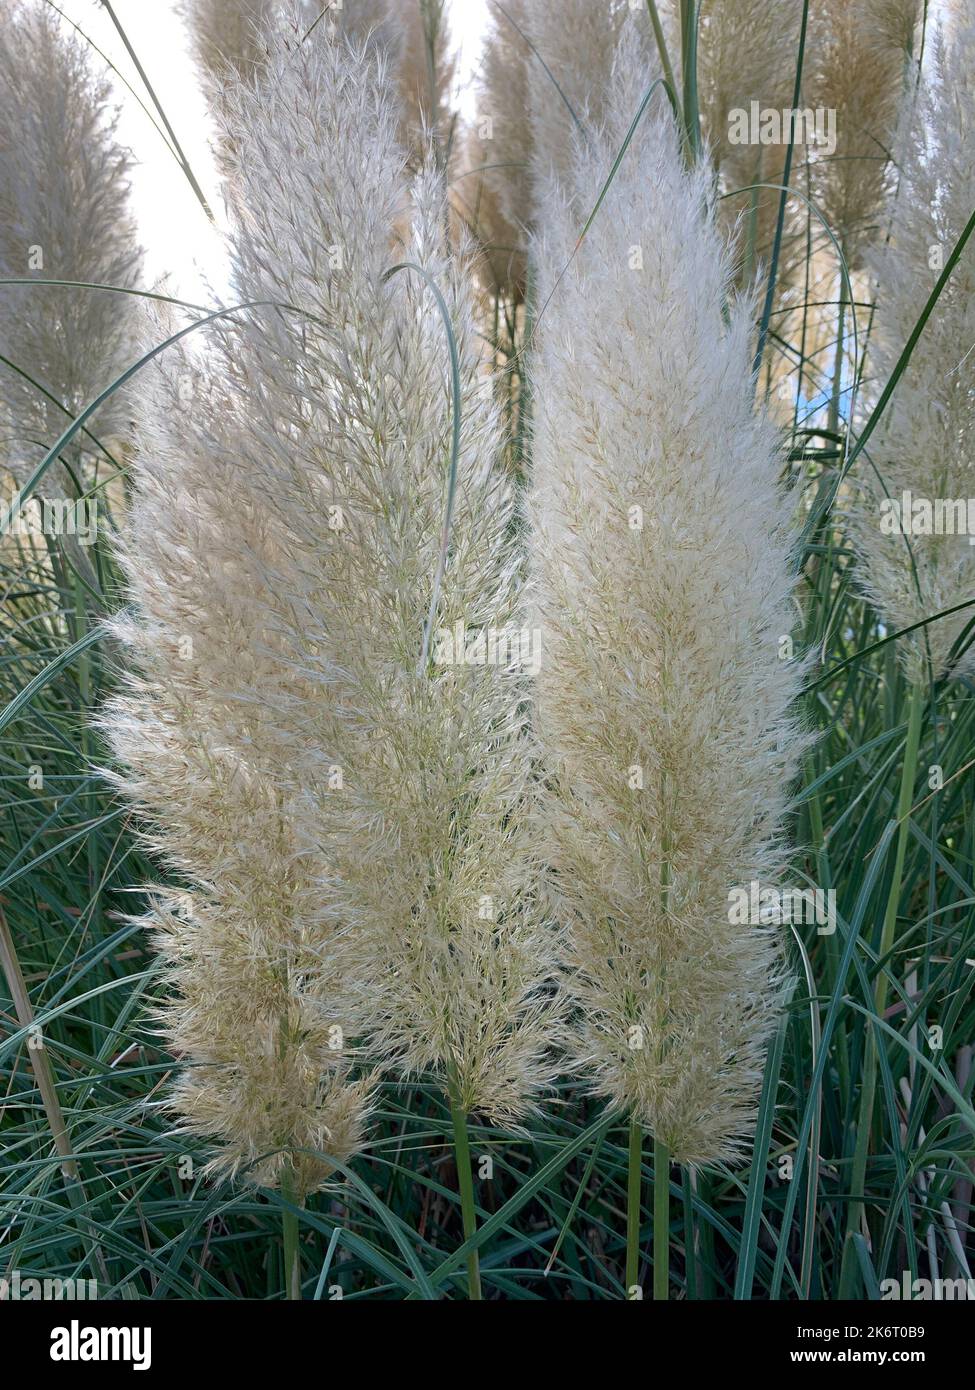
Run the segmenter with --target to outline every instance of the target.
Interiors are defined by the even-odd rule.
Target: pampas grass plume
[[[335,43],[273,44],[256,81],[228,85],[221,113],[232,151],[234,293],[266,307],[215,327],[204,368],[189,362],[144,393],[134,521],[124,555],[132,616],[117,623],[135,674],[103,720],[152,844],[190,889],[190,911],[158,905],[159,939],[174,994],[162,1011],[169,1042],[185,1061],[173,1102],[189,1128],[217,1142],[216,1170],[307,1193],[362,1142],[372,1065],[438,1072],[458,1104],[500,1120],[520,1118],[551,1078],[553,946],[533,890],[535,872],[522,808],[529,794],[521,675],[501,668],[418,664],[440,546],[450,440],[449,352],[436,300],[420,275],[386,274],[397,259],[411,258],[443,285],[462,362],[464,431],[451,550],[438,619],[502,626],[515,616],[516,566],[510,539],[511,498],[494,464],[499,427],[482,379],[464,275],[445,248],[445,179],[429,161],[410,184],[382,52]],[[407,216],[413,243],[391,254],[391,236]],[[188,389],[193,408],[175,408]]]
[[[384,121],[347,97],[361,82],[343,45],[322,52],[300,49],[272,66],[265,92],[238,91],[232,120],[240,135],[239,181],[249,218],[237,241],[237,285],[246,298],[303,305],[313,317],[305,324],[270,314],[264,333],[249,340],[250,370],[288,433],[264,424],[260,442],[274,462],[273,506],[293,553],[292,612],[278,632],[291,664],[310,684],[270,707],[283,732],[312,751],[302,779],[311,837],[328,855],[321,910],[374,967],[370,1055],[408,1075],[434,1070],[464,1106],[498,1120],[520,1118],[551,1079],[553,949],[532,888],[535,875],[524,810],[529,791],[523,677],[517,669],[438,659],[437,631],[506,629],[517,621],[518,563],[512,540],[512,498],[500,467],[500,430],[481,365],[466,264],[452,260],[445,241],[447,201],[444,174],[428,160],[411,183],[401,177],[404,156]],[[413,272],[385,277],[398,259],[421,265],[443,288],[460,359],[463,429],[450,548],[428,667],[418,669],[440,549],[450,453],[449,358],[444,325],[429,287]],[[341,529],[323,544],[319,516],[332,505],[342,517]],[[407,222],[411,244],[389,253],[390,228]],[[342,793],[319,791],[331,766],[343,769]],[[370,119],[377,136],[362,140]]]
[[[784,873],[781,829],[798,743],[788,710],[798,688],[795,666],[779,660],[778,639],[791,628],[790,501],[779,491],[780,454],[770,425],[754,410],[749,347],[751,304],[735,303],[722,323],[731,257],[712,219],[710,170],[685,171],[667,101],[651,105],[588,235],[572,258],[581,219],[594,204],[647,85],[644,60],[633,42],[621,45],[604,129],[590,142],[577,142],[573,177],[564,187],[553,179],[543,188],[538,255],[543,293],[567,264],[543,320],[532,384],[536,403],[533,565],[545,654],[538,700],[538,727],[548,778],[539,821],[554,908],[569,933],[567,988],[578,1010],[575,1063],[597,1091],[636,1119],[682,1163],[701,1167],[741,1156],[750,1139],[768,1040],[789,986],[782,940],[774,927],[732,924],[728,891],[756,880],[774,886]]]
[[[565,0],[558,6],[526,0],[507,0],[493,12],[483,57],[478,103],[478,123],[490,122],[490,138],[469,141],[468,156],[472,169],[487,164],[483,177],[488,195],[480,209],[479,231],[495,279],[502,289],[521,297],[529,233],[537,210],[534,182],[537,177],[565,177],[571,165],[577,129],[601,118],[619,37],[626,25],[640,33],[647,59],[647,86],[653,73],[652,42],[647,16],[620,0],[594,6],[587,0]]]
[[[909,82],[908,67],[915,28],[922,6],[914,0],[823,0],[810,12],[809,65],[806,87],[812,105],[834,110],[838,140],[836,156],[813,161],[813,197],[837,237],[852,268],[860,268],[868,246],[880,239],[880,216],[888,187],[888,161],[902,97]]]
[[[128,202],[129,153],[117,142],[108,83],[94,65],[85,41],[64,32],[55,13],[37,0],[6,6],[0,33],[0,276],[48,278],[134,288],[141,272],[141,255]],[[36,381],[35,385],[5,366],[0,416],[6,456],[18,480],[30,472],[75,414],[113,381],[132,359],[141,324],[136,300],[123,294],[57,287],[39,288],[4,286],[0,292],[0,353]],[[101,407],[90,429],[107,441],[125,430],[126,405],[118,393]],[[72,449],[72,463],[77,466],[79,449]]]
[[[975,255],[969,242],[945,286],[905,369],[866,457],[858,462],[858,489],[851,500],[849,526],[859,555],[862,586],[890,631],[908,627],[975,596],[975,550],[966,534],[907,535],[880,522],[889,499],[901,507],[905,491],[926,502],[969,498],[973,492],[975,414],[968,349],[975,340]],[[962,234],[975,204],[975,25],[970,18],[959,22],[948,39],[936,37],[934,71],[917,96],[907,95],[897,144],[899,187],[894,199],[889,243],[873,251],[869,267],[879,287],[870,374],[880,382],[888,381],[939,277],[940,269]],[[951,649],[971,619],[971,610],[962,610],[913,633],[897,647],[913,679],[927,673],[929,656],[934,676],[970,674],[975,667],[975,647],[954,662]]]

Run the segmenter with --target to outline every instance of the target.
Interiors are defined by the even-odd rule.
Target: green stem
[[[910,814],[913,802],[926,688],[923,678],[919,677],[913,683],[910,694],[909,715],[901,783],[897,809],[898,833],[894,871],[881,935],[880,958],[887,956],[893,948],[906,852],[910,828]],[[875,989],[875,1002],[878,1015],[882,1015],[886,1007],[888,991],[888,976],[885,968],[879,972]]]
[[[301,1301],[300,1263],[298,1245],[299,1220],[297,1212],[286,1208],[282,1210],[282,1226],[286,1295],[287,1299],[293,1301]],[[289,1203],[296,1204],[296,1198],[292,1170],[286,1169],[281,1181],[282,1194]]]
[[[653,1301],[667,1301],[669,1297],[669,1211],[670,1151],[662,1141],[657,1138],[654,1145],[653,1241]]]
[[[639,1281],[642,1169],[642,1152],[643,1144],[642,1127],[634,1115],[630,1117],[627,1198],[627,1227],[625,1277],[626,1297],[630,1298]]]
[[[204,193],[192,170],[173,129],[141,63],[134,52],[126,33],[115,14],[109,0],[101,0],[102,5],[108,14],[162,121],[172,145],[172,149],[194,193],[211,223],[216,223]]]
[[[698,1297],[705,1301],[712,1300],[717,1296],[715,1284],[714,1271],[716,1266],[714,1229],[710,1222],[705,1220],[700,1222],[696,1227],[698,1245],[699,1271],[699,1288]],[[691,1190],[699,1204],[707,1205],[710,1197],[711,1180],[707,1174],[691,1174],[690,1181]]]
[[[877,1017],[882,1018],[886,1008],[888,994],[887,959],[893,949],[910,825],[910,815],[916,777],[925,691],[924,681],[918,677],[911,686],[907,735],[897,809],[898,832],[893,873],[883,921],[879,951],[880,966],[875,987],[874,1008]],[[863,1081],[851,1180],[851,1197],[847,1227],[847,1237],[841,1269],[841,1297],[853,1278],[854,1256],[852,1238],[859,1228],[864,1210],[865,1179],[876,1091],[879,1044],[874,1031],[870,1029],[866,1040]]]
[[[54,1073],[42,1033],[38,1033],[29,1039],[27,1053],[55,1148],[61,1160],[61,1169],[66,1182],[65,1189],[73,1209],[81,1215],[87,1235],[92,1242],[90,1252],[93,1267],[106,1286],[110,1283],[108,1268],[98,1242],[97,1231],[83,1215],[87,1208],[88,1202],[78,1164],[73,1154],[72,1144],[59,1099]],[[6,978],[20,1028],[31,1029],[36,1027],[35,1015],[12,935],[3,912],[0,907],[0,968]]]
[[[674,72],[663,28],[659,16],[655,0],[647,0],[649,14],[660,59],[664,79],[669,87],[680,118],[682,142],[687,152],[688,139]]]
[[[684,1225],[685,1259],[685,1276],[686,1298],[691,1301],[699,1298],[699,1245],[693,1217],[693,1202],[694,1196],[691,1171],[685,1167],[681,1171],[682,1198]]]
[[[475,1236],[477,1227],[467,1117],[460,1098],[456,1082],[451,1078],[448,1092],[454,1135],[456,1163],[465,1243]],[[467,1255],[468,1285],[468,1298],[473,1301],[481,1301],[482,1297],[478,1250],[474,1249]]]
[[[833,377],[830,404],[828,414],[828,427],[832,434],[838,433],[840,421],[840,405],[842,394],[846,305],[846,290],[845,279],[841,273],[840,280],[837,325],[837,340],[835,348]],[[845,252],[845,247],[841,247],[841,251]]]
[[[701,138],[697,72],[697,5],[695,0],[681,0],[682,80],[684,120],[690,163],[695,163],[701,151]]]

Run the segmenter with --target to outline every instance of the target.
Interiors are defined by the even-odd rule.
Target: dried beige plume
[[[527,32],[529,0],[511,0],[503,8],[503,12],[492,10],[490,27],[483,50],[475,122],[475,132],[480,153],[477,163],[497,166],[485,172],[486,185],[494,191],[500,214],[513,226],[518,227],[528,221],[530,198],[530,165],[532,146],[530,115],[531,52],[524,36]]]
[[[558,7],[531,0],[505,0],[492,8],[492,25],[485,44],[474,130],[468,149],[469,167],[482,169],[487,194],[476,228],[494,274],[504,269],[506,252],[513,275],[500,281],[505,290],[518,292],[518,275],[525,262],[528,232],[535,219],[534,176],[569,173],[577,130],[601,119],[618,40],[625,25],[640,32],[648,57],[647,87],[653,75],[652,42],[646,13],[635,13],[626,0],[594,5],[588,0],[564,0]],[[465,199],[475,197],[465,189]]]
[[[975,550],[967,534],[950,534],[975,491],[975,414],[971,346],[975,341],[975,251],[970,241],[947,282],[858,468],[860,490],[851,509],[850,526],[860,557],[862,582],[886,626],[894,632],[975,597]],[[954,30],[947,46],[937,37],[932,77],[915,102],[908,98],[897,149],[899,187],[894,201],[890,242],[872,253],[870,264],[878,285],[878,304],[871,348],[871,378],[887,383],[951,252],[961,236],[975,205],[975,24],[970,17]],[[897,646],[912,678],[926,677],[929,654],[934,676],[970,674],[975,668],[975,646],[954,661],[951,650],[974,614],[970,608],[928,625]],[[926,534],[937,526],[947,504],[949,534]]]
[[[749,111],[751,102],[758,101],[762,109],[781,111],[792,106],[803,6],[803,0],[779,0],[773,17],[765,0],[712,0],[703,7],[698,30],[698,76],[703,128],[726,193],[760,183],[782,185],[786,153],[784,145],[736,144],[729,139],[729,119],[735,111]],[[780,200],[779,192],[767,187],[725,201],[722,216],[742,220],[741,248],[747,269],[753,268],[757,257],[767,259],[771,253]],[[780,284],[785,278],[785,264],[780,264]]]
[[[910,79],[911,45],[920,10],[919,0],[912,4],[899,0],[823,0],[811,11],[805,90],[808,105],[834,111],[838,146],[834,155],[813,160],[813,197],[843,248],[849,266],[859,269],[868,244],[877,239],[888,182],[889,157],[901,100]]]
[[[218,97],[225,83],[239,76],[251,77],[266,60],[268,42],[282,11],[278,0],[183,0],[182,8],[187,20],[194,54],[204,75],[211,97]]]
[[[529,215],[531,139],[530,120],[530,49],[518,29],[525,30],[528,0],[512,0],[504,6],[505,14],[491,10],[491,25],[482,53],[476,115],[465,133],[462,176],[458,181],[455,194],[460,212],[481,250],[478,267],[487,286],[520,302],[524,295],[527,255],[524,227]]]
[[[476,270],[489,295],[508,296],[516,307],[523,302],[527,286],[527,245],[523,230],[510,221],[503,210],[498,182],[488,180],[484,160],[494,154],[486,149],[472,127],[462,131],[462,149],[459,157],[463,173],[455,180],[453,201],[456,215],[477,246]]]
[[[863,24],[866,36],[874,47],[888,51],[899,51],[907,57],[914,55],[922,9],[917,0],[863,0]]]
[[[141,272],[141,255],[128,205],[129,154],[117,143],[108,82],[92,62],[87,44],[61,29],[56,14],[39,3],[17,3],[5,10],[0,41],[0,277],[57,279],[134,288]],[[133,358],[140,320],[134,296],[78,289],[0,286],[0,352],[9,364],[1,363],[0,432],[4,439],[4,459],[20,482],[30,473],[79,410],[110,385]],[[126,405],[116,394],[93,416],[90,431],[107,442],[125,427]],[[74,471],[82,464],[82,447],[75,445],[66,456]]]
[[[446,158],[451,148],[453,131],[450,98],[455,69],[455,58],[451,45],[447,0],[401,0],[397,13],[404,32],[400,66],[400,82],[405,108],[406,138],[411,149],[422,155],[427,134],[435,137],[442,158]]]
[[[362,947],[321,903],[328,859],[306,830],[316,795],[329,795],[320,752],[282,728],[273,715],[279,702],[320,700],[322,688],[294,669],[285,636],[306,591],[300,543],[270,504],[285,466],[305,489],[315,520],[312,547],[328,549],[333,542],[323,501],[333,483],[331,446],[311,457],[301,449],[303,417],[320,418],[306,393],[317,368],[325,401],[347,382],[303,340],[316,308],[343,331],[327,304],[336,284],[327,250],[340,230],[351,245],[347,290],[367,310],[382,300],[391,221],[402,205],[401,158],[394,136],[398,114],[379,98],[377,69],[326,44],[292,53],[247,85],[250,125],[235,125],[229,151],[261,149],[260,168],[273,171],[256,203],[236,202],[238,263],[252,244],[246,229],[271,204],[299,217],[289,240],[273,241],[269,257],[290,269],[312,254],[308,284],[287,295],[258,291],[240,266],[238,297],[308,304],[282,325],[271,306],[210,328],[204,367],[191,360],[143,385],[135,491],[123,558],[130,610],[114,625],[135,670],[126,692],[106,709],[101,723],[122,766],[122,788],[141,813],[150,842],[187,891],[160,899],[151,915],[173,991],[161,1014],[169,1044],[184,1063],[172,1101],[186,1128],[216,1143],[213,1170],[269,1185],[282,1182],[299,1198],[320,1184],[331,1170],[327,1157],[346,1159],[361,1143],[369,1083],[350,1076],[373,968]],[[300,205],[284,199],[279,179],[290,170],[296,180],[313,171]],[[283,333],[288,354],[266,373],[262,356]],[[279,121],[281,104],[291,98],[291,120]],[[239,105],[226,87],[225,114]]]
[[[728,142],[730,114],[737,109],[747,109],[753,99],[763,107],[781,109],[792,104],[803,0],[787,0],[777,6],[773,21],[763,0],[705,0],[700,17],[698,36],[698,83],[704,131],[711,143],[719,165],[737,148]],[[671,28],[676,27],[676,18],[671,19]]]
[[[580,1014],[574,1058],[595,1089],[642,1123],[679,1163],[707,1165],[741,1156],[753,1125],[767,1046],[788,988],[780,928],[734,923],[728,893],[754,881],[771,888],[781,883],[784,859],[781,830],[798,742],[789,712],[799,681],[795,666],[779,658],[779,638],[792,628],[791,501],[779,488],[781,459],[774,430],[755,410],[750,365],[751,304],[735,303],[722,321],[732,257],[713,219],[711,170],[685,171],[667,99],[651,103],[592,227],[573,259],[581,212],[592,207],[646,87],[645,61],[632,43],[622,44],[604,127],[588,144],[578,142],[573,179],[565,190],[550,180],[542,201],[538,255],[542,298],[567,266],[541,321],[533,384],[536,414],[533,555],[544,655],[538,698],[538,730],[548,771],[539,827],[555,909],[569,931],[568,989]]]

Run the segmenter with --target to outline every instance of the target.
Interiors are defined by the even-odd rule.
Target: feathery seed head
[[[198,409],[173,409],[181,385],[162,375],[144,401],[139,486],[126,556],[135,621],[118,625],[140,674],[104,721],[159,851],[190,887],[195,912],[163,935],[175,991],[166,1028],[188,1062],[175,1100],[190,1125],[220,1140],[220,1169],[235,1172],[273,1148],[283,1152],[255,1170],[266,1183],[305,1146],[343,1157],[360,1135],[365,1087],[349,1070],[360,1055],[407,1072],[434,1067],[455,1086],[463,1104],[496,1118],[517,1118],[549,1079],[551,938],[537,907],[522,815],[529,777],[519,674],[493,668],[417,668],[440,545],[450,440],[449,354],[435,298],[417,273],[387,275],[396,260],[415,260],[443,288],[462,367],[463,434],[452,535],[437,622],[503,625],[514,613],[516,563],[509,538],[510,498],[494,463],[499,428],[482,379],[464,269],[444,246],[446,181],[428,162],[409,183],[397,134],[400,114],[386,101],[386,55],[336,43],[272,48],[257,81],[229,86],[220,118],[233,135],[230,169],[236,192],[231,250],[238,298],[261,307],[214,327],[207,368],[195,368]],[[393,228],[411,225],[411,246],[390,253]],[[172,656],[189,633],[194,659],[180,668]],[[325,1176],[326,1162],[298,1176],[306,1188]]]
[[[753,407],[747,302],[733,306],[727,328],[721,317],[730,271],[729,253],[713,221],[711,173],[684,170],[667,101],[651,104],[592,227],[573,259],[580,211],[592,207],[645,88],[645,68],[636,44],[622,44],[605,123],[591,143],[577,142],[574,177],[567,187],[552,178],[544,189],[538,257],[543,301],[558,272],[568,266],[546,311],[535,370],[534,582],[546,656],[538,694],[538,728],[549,780],[539,813],[554,908],[569,934],[569,990],[579,1010],[576,1060],[598,1091],[633,1114],[683,1162],[703,1166],[740,1155],[753,1123],[766,1046],[788,986],[782,941],[773,928],[729,922],[729,890],[754,880],[774,885],[784,871],[781,827],[798,741],[788,712],[798,684],[795,668],[778,660],[778,637],[790,629],[790,501],[778,491],[780,459],[775,434]]]
[[[517,620],[516,558],[511,542],[511,495],[496,462],[501,438],[488,384],[482,380],[466,262],[451,258],[444,240],[446,193],[443,175],[427,163],[412,181],[406,203],[411,245],[389,257],[389,227],[401,222],[402,157],[379,105],[374,113],[314,95],[319,82],[342,90],[359,79],[340,47],[333,53],[271,71],[269,97],[241,91],[235,116],[249,219],[238,246],[238,280],[247,298],[279,297],[314,310],[315,322],[281,322],[279,337],[253,345],[282,417],[301,421],[301,458],[282,464],[272,503],[297,539],[303,601],[283,633],[293,664],[321,689],[319,699],[296,700],[278,716],[345,772],[343,794],[322,800],[314,833],[329,855],[326,904],[380,968],[372,1052],[410,1072],[431,1068],[452,1079],[467,1106],[499,1119],[519,1116],[550,1076],[552,944],[534,898],[529,845],[522,824],[530,769],[520,709],[525,693],[519,673],[490,665],[417,668],[440,546],[449,457],[449,359],[443,321],[429,287],[412,271],[384,279],[391,259],[421,264],[444,291],[460,360],[463,432],[449,554],[435,626],[503,629]],[[324,547],[309,528],[309,464],[344,516],[341,534]],[[292,138],[310,121],[345,120],[350,133],[323,131],[314,141]],[[342,247],[341,268],[323,280],[320,247]],[[263,101],[282,103],[265,124]],[[275,130],[275,149],[265,144],[264,129]]]
[[[129,155],[116,141],[107,80],[94,68],[85,42],[62,31],[56,14],[40,3],[16,3],[5,12],[0,41],[0,276],[49,278],[134,287],[141,271],[141,255],[128,206]],[[4,286],[0,292],[0,352],[38,385],[5,368],[0,422],[13,472],[21,480],[41,459],[74,415],[108,385],[131,360],[141,323],[135,299],[122,294],[56,287],[39,288]],[[95,416],[90,429],[106,441],[123,429],[127,407],[117,392]]]
[[[226,82],[236,77],[251,77],[266,59],[268,42],[282,9],[276,0],[183,0],[182,8],[188,22],[193,50],[212,95],[217,94]]]
[[[402,51],[399,66],[400,82],[405,108],[404,139],[418,156],[422,154],[428,133],[434,133],[441,147],[448,145],[451,133],[450,91],[456,64],[451,50],[446,0],[413,0],[396,12],[403,28]]]
[[[482,224],[493,270],[508,252],[513,271],[525,263],[528,230],[534,224],[537,206],[533,181],[551,175],[567,176],[579,130],[601,118],[620,36],[627,28],[639,33],[646,62],[646,86],[658,67],[647,18],[623,0],[594,5],[587,0],[564,0],[560,5],[540,4],[530,0],[509,0],[494,13],[485,46],[475,131],[479,138],[470,142],[469,156],[472,169],[487,165],[483,178],[488,193]],[[499,283],[517,287],[517,278]]]
[[[803,0],[779,0],[772,20],[766,0],[727,0],[723,3],[704,5],[698,32],[698,78],[703,127],[726,191],[731,192],[758,184],[782,185],[787,148],[784,144],[734,143],[730,138],[730,121],[734,113],[751,110],[751,102],[758,101],[760,109],[780,112],[792,106]],[[749,229],[742,240],[752,239],[754,254],[767,259],[771,252],[780,201],[778,188],[761,188],[726,201],[722,206],[723,218],[746,220]],[[788,271],[786,261],[780,262],[780,282]],[[677,26],[677,6],[671,11],[671,27]]]
[[[268,59],[269,45],[279,46],[287,40],[312,46],[345,40],[384,54],[399,89],[403,142],[420,158],[430,131],[445,145],[449,135],[449,99],[454,70],[444,0],[349,0],[325,13],[317,0],[195,0],[183,0],[194,48],[213,107],[218,110],[225,97],[227,84],[239,78],[254,79]],[[225,120],[220,152],[221,162],[230,156],[235,135]]]
[[[220,1143],[211,1171],[273,1186],[289,1171],[293,1192],[302,1197],[328,1177],[329,1161],[296,1152],[304,1148],[344,1159],[360,1144],[369,1083],[348,1078],[361,1021],[363,975],[344,938],[322,921],[319,897],[320,857],[304,845],[297,832],[300,810],[282,783],[282,769],[296,766],[301,750],[278,739],[273,723],[245,693],[251,684],[270,702],[293,684],[282,670],[272,629],[276,596],[271,587],[285,563],[284,538],[270,526],[255,488],[266,482],[239,465],[245,418],[238,414],[232,388],[186,358],[178,369],[144,382],[140,392],[137,483],[122,555],[131,613],[113,624],[133,668],[123,693],[106,707],[100,722],[125,773],[114,778],[141,815],[146,842],[184,888],[159,897],[149,916],[173,992],[158,1012],[171,1048],[186,1062],[170,1102],[188,1130]]]
[[[975,412],[971,359],[965,347],[975,341],[975,253],[970,242],[952,273],[898,383],[866,458],[858,466],[858,491],[851,501],[849,524],[861,561],[862,585],[889,629],[900,630],[975,596],[975,551],[957,507],[973,495]],[[899,188],[894,198],[890,242],[871,253],[870,266],[879,286],[871,374],[879,383],[888,381],[975,203],[975,26],[970,19],[955,30],[948,45],[936,38],[934,72],[917,97],[906,97],[898,141]],[[929,653],[935,677],[975,670],[975,647],[955,662],[951,650],[971,618],[968,609],[923,627],[898,646],[912,678],[926,673]]]
[[[813,106],[835,110],[838,142],[834,157],[817,159],[813,166],[813,196],[840,242],[852,268],[860,268],[867,245],[876,239],[880,214],[888,186],[888,162],[901,99],[907,85],[910,42],[921,5],[882,3],[878,0],[823,0],[811,13],[809,40],[810,66],[806,88]]]

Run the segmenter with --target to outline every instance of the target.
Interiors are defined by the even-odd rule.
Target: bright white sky
[[[131,93],[121,88],[120,139],[132,149],[139,163],[133,179],[133,202],[147,256],[147,275],[152,282],[169,275],[169,292],[194,301],[207,296],[207,283],[222,288],[225,276],[219,235],[211,226],[175,159]],[[176,0],[113,0],[113,9],[158,96],[186,156],[219,219],[221,205],[220,188],[209,147],[208,122],[196,69],[187,49],[184,23],[178,15]],[[116,67],[156,115],[115,28],[99,0],[54,0],[58,8],[85,33]],[[452,32],[460,51],[458,103],[465,112],[471,111],[471,76],[476,66],[487,15],[488,0],[450,0]]]

